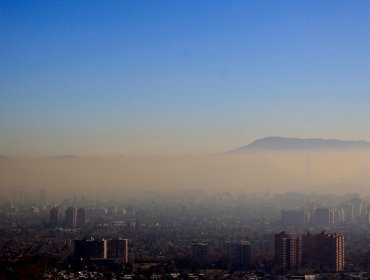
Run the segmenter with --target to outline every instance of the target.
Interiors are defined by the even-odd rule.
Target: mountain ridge
[[[63,155],[60,155],[52,156],[46,159],[53,160],[63,160],[76,159],[80,158],[78,156],[71,154],[67,154]]]
[[[274,136],[262,138],[256,140],[249,144],[239,147],[229,152],[232,153],[242,153],[250,151],[288,151],[311,150],[365,150],[370,149],[370,142],[363,140],[344,140],[334,139],[312,138],[293,138]]]

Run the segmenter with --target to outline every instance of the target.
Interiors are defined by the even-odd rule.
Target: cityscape
[[[103,280],[349,280],[370,279],[370,1],[364,0],[95,0],[0,0],[0,280],[75,280],[80,279]]]
[[[369,277],[370,259],[369,239],[370,219],[370,201],[355,194],[348,195],[287,193],[270,195],[223,193],[211,195],[201,191],[166,194],[146,192],[136,197],[107,201],[91,200],[86,196],[75,196],[58,201],[51,201],[46,190],[41,189],[36,200],[29,200],[19,191],[15,191],[10,198],[1,201],[1,274],[4,279],[21,279],[31,275],[35,278],[46,279],[256,279],[275,279],[283,277],[287,279],[364,279]]]

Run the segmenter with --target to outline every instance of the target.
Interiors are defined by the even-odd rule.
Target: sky
[[[312,137],[370,140],[370,54],[370,1],[181,1],[128,1],[32,1],[0,0],[0,154],[10,157],[45,157],[68,154],[96,157],[102,156],[176,154],[211,154],[231,150],[265,136]]]

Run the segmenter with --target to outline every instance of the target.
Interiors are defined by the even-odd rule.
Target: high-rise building
[[[79,208],[77,211],[77,227],[84,227],[86,224],[86,216],[85,209],[83,208]]]
[[[75,207],[70,207],[66,210],[65,215],[65,227],[68,228],[72,228],[76,227],[76,220],[77,212]]]
[[[284,231],[275,235],[275,259],[277,264],[279,268],[285,271],[297,271],[301,267],[302,251],[302,240],[300,237],[293,234],[288,234]]]
[[[356,197],[352,199],[351,198],[351,203],[353,206],[353,213],[354,217],[358,217],[362,216],[365,212],[367,207],[367,205],[365,201],[357,197]]]
[[[239,242],[227,242],[226,247],[227,245],[227,266],[229,270],[231,270],[248,269],[251,265],[251,244],[247,241],[241,241]]]
[[[282,224],[286,226],[304,226],[308,224],[309,220],[309,212],[304,210],[282,210],[281,214],[282,220]]]
[[[49,220],[50,226],[55,227],[59,225],[60,223],[60,213],[59,208],[55,207],[53,208],[51,208],[49,214]]]
[[[198,266],[204,267],[207,266],[208,262],[208,244],[199,242],[193,242],[192,247],[192,259],[194,264]]]
[[[331,224],[331,212],[329,208],[316,208],[314,214],[313,223],[316,225],[327,225]]]
[[[345,220],[344,209],[339,207],[334,210],[333,211],[334,218],[333,219],[333,223],[335,224],[339,223],[343,223]]]
[[[307,234],[303,235],[302,239],[303,241],[303,261],[308,264],[315,266],[320,269],[324,271],[331,271],[336,272],[344,270],[344,237],[335,233],[328,233],[322,232],[316,235],[312,235],[308,232]]]
[[[74,254],[75,258],[79,260],[92,259],[102,259],[107,258],[107,240],[98,240],[90,239],[88,240],[75,240],[74,243]]]
[[[346,222],[347,222],[353,219],[354,217],[354,207],[352,203],[346,203],[346,205],[345,203],[343,207],[344,213],[344,217]]]
[[[126,239],[111,239],[107,241],[107,258],[116,258],[123,259],[121,260],[125,263],[128,263],[128,240]]]

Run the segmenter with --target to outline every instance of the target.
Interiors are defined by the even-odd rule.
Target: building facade
[[[275,235],[275,259],[276,263],[281,270],[286,271],[297,271],[301,267],[302,255],[302,238],[293,234],[289,234],[284,231],[280,233]]]
[[[123,239],[119,238],[121,239],[113,239],[107,240],[107,258],[113,258],[122,259],[123,263],[128,263],[128,239]]]
[[[68,228],[72,228],[76,227],[76,222],[77,212],[75,207],[70,207],[66,210],[65,215],[65,227]]]
[[[319,234],[315,235],[310,234],[309,232],[302,236],[303,244],[303,259],[304,263],[305,263],[318,268],[324,271],[337,272],[344,270],[344,259],[345,255],[344,242],[344,237],[335,233],[325,233],[324,231]]]
[[[50,226],[55,227],[59,226],[60,222],[60,212],[59,208],[55,207],[53,208],[51,208],[49,214],[49,220]]]
[[[237,242],[233,241],[232,242],[228,242],[226,243],[227,255],[227,266],[229,270],[245,270],[251,267],[251,259],[252,253],[251,244],[247,241],[241,241]]]
[[[102,259],[107,258],[107,240],[99,240],[89,239],[87,240],[75,240],[74,243],[74,255],[76,259],[81,260],[98,259]]]
[[[84,227],[86,224],[86,216],[85,209],[83,208],[79,208],[77,211],[77,223],[76,221],[77,227]]]

